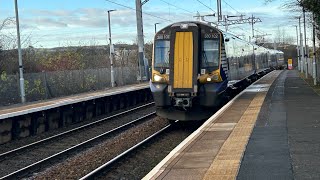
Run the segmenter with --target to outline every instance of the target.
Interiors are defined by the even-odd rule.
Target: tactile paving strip
[[[235,179],[238,171],[243,154],[256,120],[265,97],[267,93],[259,93],[253,100],[231,133],[229,137],[223,145],[215,159],[205,175],[204,179]]]
[[[214,179],[217,180],[221,179],[222,180],[236,179],[242,158],[247,144],[255,124],[262,105],[266,96],[267,92],[263,91],[259,91],[248,107],[233,130],[228,138],[222,146],[215,158],[213,162],[207,171],[203,179],[208,180]],[[272,84],[275,78],[265,79],[268,83]]]

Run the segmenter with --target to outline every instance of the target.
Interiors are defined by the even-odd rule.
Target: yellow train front
[[[260,70],[267,68],[268,64],[268,55],[256,55],[256,62],[252,62],[252,54],[256,48],[252,45],[246,42],[238,40],[234,42],[235,37],[224,33],[218,29],[201,22],[178,22],[170,25],[159,31],[155,36],[154,42],[152,72],[152,77],[150,82],[150,86],[157,109],[157,114],[162,117],[172,120],[198,120],[205,119],[211,116],[213,112],[213,108],[219,106],[220,102],[223,98],[224,93],[227,89],[229,80],[240,80],[250,76]],[[247,45],[236,48],[234,43],[242,43]],[[243,58],[241,67],[238,56]],[[233,56],[227,57],[226,50]],[[254,70],[253,65],[260,68]],[[261,62],[257,60],[261,58]]]

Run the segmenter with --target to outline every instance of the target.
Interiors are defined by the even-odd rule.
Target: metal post
[[[304,42],[305,46],[304,56],[305,66],[305,78],[308,78],[308,68],[307,59],[308,57],[307,52],[307,48],[306,33],[306,24],[305,20],[306,21],[305,13],[305,9],[303,6],[304,25],[304,38],[305,44]]]
[[[253,36],[252,37],[254,38],[254,18],[252,13],[252,24],[251,22],[252,26],[252,34]]]
[[[225,30],[227,33],[228,31],[228,20],[226,16],[224,16]]]
[[[300,41],[300,72],[303,73],[304,65],[303,61],[304,57],[303,41],[303,37],[301,27],[301,17],[299,17],[299,25]]]
[[[316,53],[315,38],[315,15],[313,12],[313,71],[314,85],[317,85],[317,81],[316,70],[317,72],[316,65]]]
[[[254,37],[254,18],[252,13],[252,20],[251,18],[252,22],[251,20],[252,28],[252,40],[250,41],[254,41],[255,40]],[[253,45],[253,58],[254,64],[253,62],[254,68],[255,73],[256,71],[256,67],[257,69],[256,65],[255,56],[255,48]]]
[[[217,0],[217,11],[218,17],[217,15],[218,21],[218,22],[222,21],[222,11],[221,4],[221,0]]]
[[[157,24],[161,24],[159,23],[155,23],[154,25],[155,33],[156,35],[157,30],[157,26],[156,28]]]
[[[138,46],[138,58],[139,66],[140,79],[141,81],[144,76],[143,70],[144,64],[144,43],[143,30],[142,13],[142,7],[141,0],[136,0],[136,10],[137,28]]]
[[[19,20],[18,9],[18,5],[17,0],[15,0],[15,9],[16,21],[17,37],[18,50],[19,62],[19,66],[20,84],[20,88],[21,102],[24,103],[26,102],[25,93],[24,81],[23,72],[22,56],[21,47],[20,35]]]
[[[116,10],[110,10],[106,11],[108,12],[108,18],[109,34],[109,42],[110,54],[109,59],[110,57],[110,61],[111,77],[111,86],[114,87],[115,87],[114,73],[113,64],[113,54],[114,54],[112,46],[114,45],[112,45],[111,34],[111,29],[110,16],[110,12],[114,11]]]
[[[297,60],[298,64],[298,70],[300,70],[300,59],[299,46],[298,32],[298,28],[296,24],[295,28],[296,27],[297,42],[297,48],[296,46],[297,52],[297,56],[298,62]]]

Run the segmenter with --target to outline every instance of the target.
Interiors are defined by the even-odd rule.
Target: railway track
[[[135,145],[125,151],[112,159],[94,170],[89,173],[81,178],[79,179],[82,180],[89,179],[93,179],[99,175],[100,174],[107,170],[113,163],[115,163],[120,160],[124,157],[131,153],[136,149],[140,147],[150,140],[154,138],[164,131],[170,128],[171,126],[171,124],[170,124],[166,126],[153,134]]]
[[[140,109],[146,108],[154,104],[150,103],[145,105],[104,118],[96,121],[73,129],[53,136],[12,150],[0,154],[0,167],[2,170],[0,173],[0,179],[11,179],[18,178],[42,168],[39,166],[44,166],[57,160],[67,156],[76,151],[88,148],[98,143],[107,137],[115,133],[117,133],[134,125],[155,116],[155,112],[152,112],[139,118],[133,120],[129,118],[121,118],[121,120],[126,119],[128,122],[120,126],[114,127],[115,123],[111,120],[116,120],[120,122],[119,118],[128,115]]]
[[[107,162],[84,176],[78,179],[141,179],[157,164],[182,141],[198,128],[202,123],[197,122],[192,125],[184,126],[178,123],[180,122],[176,122],[172,124],[165,127],[142,140]]]

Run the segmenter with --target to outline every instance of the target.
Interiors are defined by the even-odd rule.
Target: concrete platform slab
[[[0,110],[0,120],[2,119],[6,119],[11,117],[18,116],[44,110],[55,108],[60,106],[72,104],[80,102],[85,101],[91,100],[107,96],[118,94],[125,92],[136,91],[134,90],[144,89],[149,87],[149,83],[145,83],[141,84],[137,84],[119,87],[100,91],[95,92],[91,92],[82,94],[55,99],[48,100],[39,102],[35,102],[24,104],[15,105],[6,107],[2,107]]]
[[[273,86],[270,88],[247,147],[245,153],[237,179],[320,179],[320,155],[320,120],[319,122],[320,113],[319,109],[320,103],[320,98],[307,84],[304,80],[300,78],[298,71],[284,71],[275,82]]]

